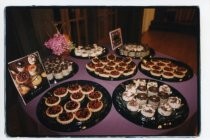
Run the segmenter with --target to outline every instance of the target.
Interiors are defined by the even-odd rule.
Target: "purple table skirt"
[[[161,130],[150,129],[139,126],[127,120],[118,113],[115,109],[113,104],[111,110],[107,116],[103,120],[97,124],[85,130],[77,132],[57,132],[49,129],[40,123],[36,115],[36,108],[40,99],[49,89],[42,93],[25,106],[24,104],[23,107],[27,114],[37,123],[38,127],[38,131],[39,131],[37,135],[47,136],[51,136],[55,135],[56,136],[61,135],[66,136],[64,135],[72,136],[76,135],[80,136],[84,135],[85,136],[129,136],[156,135],[164,135],[170,132],[180,130],[185,130],[189,123],[197,123],[195,122],[190,122],[192,117],[197,113],[198,107],[198,99],[197,80],[197,76],[194,74],[190,80],[182,82],[165,82],[178,90],[186,99],[189,106],[189,114],[187,119],[181,124],[174,128]],[[108,81],[97,79],[89,75],[86,71],[85,65],[91,60],[81,59],[77,59],[72,57],[71,59],[79,65],[79,71],[71,78],[64,81],[60,82],[61,83],[68,81],[77,80],[88,80],[93,81],[100,84],[106,88],[109,92],[111,96],[115,88],[122,82],[131,79],[140,78],[144,78],[153,79],[146,76],[138,70],[137,74],[133,77],[125,80],[115,81]],[[160,53],[156,53],[156,57],[169,57]],[[138,66],[139,60],[133,60]],[[183,135],[185,135],[184,133],[183,131]]]

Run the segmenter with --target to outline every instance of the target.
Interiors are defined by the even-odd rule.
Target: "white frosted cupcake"
[[[134,98],[133,94],[126,91],[124,93],[123,91],[122,98],[123,100],[127,102],[128,101],[130,101],[134,99]]]
[[[161,99],[157,96],[153,95],[154,96],[150,96],[148,102],[148,104],[150,104],[156,108],[158,107],[160,100]]]
[[[140,106],[147,103],[147,99],[148,99],[147,95],[143,93],[140,93],[136,95],[135,98],[137,102],[138,102]]]
[[[169,94],[173,94],[172,93],[171,89],[168,85],[164,84],[159,87],[159,92],[164,92]]]
[[[173,109],[177,109],[181,107],[182,103],[181,105],[181,99],[177,97],[169,97],[168,102],[168,103]]]
[[[144,104],[143,106],[142,104],[141,114],[146,117],[150,118],[154,116],[155,114],[155,110],[152,105],[148,104]]]
[[[168,103],[163,103],[165,104],[161,104],[158,108],[158,113],[162,115],[163,116],[170,116],[172,112],[172,108],[171,107]]]
[[[158,83],[154,81],[149,81],[147,84],[147,88],[152,87],[150,86],[158,87]]]
[[[128,102],[127,105],[128,110],[133,111],[131,112],[135,112],[138,111],[139,107],[139,102],[136,100],[132,100]]]
[[[151,85],[148,89],[148,95],[149,97],[154,95],[157,96],[158,92],[158,87],[152,86]]]

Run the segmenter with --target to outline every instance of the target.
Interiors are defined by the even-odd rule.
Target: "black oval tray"
[[[186,77],[180,78],[175,78],[167,79],[161,76],[159,77],[154,76],[149,73],[151,72],[143,69],[141,69],[141,65],[142,61],[140,61],[140,64],[139,62],[138,67],[139,71],[148,76],[155,79],[163,81],[172,82],[180,82],[188,80],[192,78],[193,76],[193,72],[192,68],[188,65],[182,62],[167,58],[157,57],[153,57],[155,58],[146,58],[143,60],[149,60],[153,59],[156,60],[154,59],[158,60],[156,59],[161,60],[169,60],[173,63],[178,65],[179,66],[187,68],[188,71],[187,72],[185,76]]]
[[[187,117],[189,113],[189,110],[187,102],[180,92],[174,88],[170,86],[169,86],[171,89],[173,93],[169,96],[176,96],[180,98],[181,98],[183,106],[172,113],[171,116],[167,117],[162,116],[156,111],[154,120],[152,120],[143,116],[140,112],[132,112],[128,110],[126,106],[126,102],[122,99],[122,94],[125,90],[125,85],[126,85],[132,82],[134,80],[128,80],[118,85],[115,89],[113,93],[112,98],[113,104],[118,113],[120,113],[124,118],[133,123],[142,127],[153,129],[166,129],[175,127],[180,124],[184,122]],[[148,79],[144,79],[148,82],[149,81],[155,81],[158,83],[158,87],[159,86],[165,83],[154,80]],[[161,125],[162,128],[157,128]]]
[[[110,112],[112,104],[111,99],[111,97],[108,91],[102,86],[101,85],[91,81],[81,80],[75,80],[77,81],[72,81],[63,83],[54,87],[51,89],[46,93],[43,96],[40,100],[37,107],[37,116],[40,122],[49,129],[62,132],[71,132],[83,130],[91,127],[95,125],[105,118],[108,113]],[[46,97],[51,96],[52,96],[52,92],[57,88],[62,86],[66,87],[70,84],[76,84],[76,83],[80,85],[84,85],[86,84],[94,86],[96,91],[97,90],[100,91],[103,95],[102,99],[101,100],[103,103],[103,107],[101,111],[94,113],[92,113],[92,115],[90,119],[84,122],[77,121],[75,118],[74,121],[67,125],[63,125],[59,123],[54,119],[51,118],[46,115],[45,111],[47,108],[47,107],[44,102]],[[86,96],[81,103],[81,107],[85,107],[87,104],[89,99]],[[68,101],[70,100],[68,95],[64,98],[62,98],[62,100],[60,104],[63,105]]]

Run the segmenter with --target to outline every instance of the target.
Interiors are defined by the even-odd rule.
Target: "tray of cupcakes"
[[[40,100],[37,107],[37,116],[41,123],[51,130],[59,131],[64,132],[70,132],[83,130],[93,126],[100,122],[103,118],[104,119],[109,112],[112,106],[111,97],[106,89],[102,86],[94,82],[90,81],[81,80],[72,81],[63,83],[54,87],[47,92],[43,96]]]
[[[108,80],[121,80],[129,78],[135,75],[137,71],[137,67],[135,63],[131,60],[133,59],[129,57],[118,57],[112,54],[107,55],[107,56],[99,58],[94,58],[90,60],[92,61],[87,64],[86,65],[86,69],[89,74],[94,77],[99,79]]]
[[[47,79],[49,80],[50,84],[58,83],[59,82],[67,79],[70,78],[76,74],[79,68],[77,64],[68,58],[66,58],[59,56],[52,55],[44,59],[43,64],[46,70]]]
[[[180,82],[188,80],[193,77],[193,72],[191,68],[191,67],[184,63],[172,59],[155,57],[156,58],[146,58],[141,61],[138,66],[139,70],[146,75],[153,78],[160,80],[172,82]]]
[[[164,83],[154,80],[146,79],[142,79],[138,78],[140,79],[135,79],[126,81],[118,85],[114,91],[112,98],[115,109],[125,118],[131,122],[143,127],[154,129],[166,129],[174,127],[184,122],[188,115],[189,111],[188,105],[184,97],[179,91],[172,87]]]
[[[135,59],[140,59],[149,57],[149,58],[154,56],[155,55],[155,51],[151,48],[146,45],[140,44],[139,45],[135,44],[126,44],[122,46],[117,48],[115,51],[116,54],[120,56],[131,57]]]
[[[97,57],[102,57],[108,54],[108,49],[102,46],[96,45],[98,44],[95,44],[91,45],[80,45],[71,50],[70,55],[76,58],[85,59],[87,59]]]
[[[26,104],[39,94],[45,90],[49,87],[49,83],[46,76],[46,73],[42,65],[40,57],[38,52],[35,52],[23,57],[8,63],[8,69],[15,85],[25,104]]]

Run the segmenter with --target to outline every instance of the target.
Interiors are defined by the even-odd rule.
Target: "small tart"
[[[114,62],[118,64],[122,62],[123,62],[121,58],[120,57],[116,57],[115,61]]]
[[[59,114],[63,112],[63,109],[61,105],[57,105],[55,106],[51,106],[47,108],[46,113],[47,116],[52,118],[56,118]]]
[[[156,66],[158,66],[162,68],[165,67],[166,64],[161,62],[156,63]]]
[[[16,80],[18,84],[21,84],[26,83],[30,80],[30,76],[28,72],[23,71],[23,72],[18,73],[16,77]]]
[[[67,95],[68,91],[66,87],[60,87],[56,88],[53,92],[54,96],[61,97],[65,97]]]
[[[95,69],[95,64],[91,62],[87,64],[86,63],[86,68],[91,71],[94,71]]]
[[[94,91],[94,87],[90,85],[83,85],[81,88],[81,92],[84,94],[88,94]]]
[[[91,111],[87,108],[83,108],[79,109],[76,113],[75,111],[75,118],[79,121],[88,121],[86,120],[90,119],[91,115],[92,115]]]
[[[104,71],[109,73],[116,68],[109,66],[105,66]]]
[[[134,72],[134,70],[132,69],[126,69],[123,74],[124,76],[128,76],[133,74]]]
[[[151,67],[151,66],[146,63],[141,63],[141,68],[145,70],[150,71]]]
[[[70,95],[70,99],[73,101],[79,102],[83,100],[85,97],[84,93],[83,95],[82,92],[76,92],[78,93],[74,93]]]
[[[169,63],[171,64],[167,64],[167,66],[173,69],[176,69],[177,67],[177,65],[173,63]]]
[[[96,64],[100,62],[100,59],[99,59],[96,57],[91,60],[92,62],[92,63]]]
[[[184,78],[185,75],[186,74],[180,71],[175,70],[173,73],[176,78]]]
[[[117,64],[113,61],[111,61],[107,63],[108,66],[115,67],[116,65]]]
[[[130,57],[125,57],[124,59],[123,57],[123,62],[128,64],[132,62],[132,58]]]
[[[131,63],[129,63],[126,68],[129,69],[135,69],[136,67],[135,63],[133,62]]]
[[[56,121],[61,124],[64,125],[70,124],[74,119],[74,114],[70,112],[64,112],[60,114],[56,117]]]
[[[173,72],[173,68],[167,66],[163,68],[163,71],[168,72]]]
[[[102,93],[99,91],[95,91],[91,92],[88,96],[88,99],[92,101],[93,100],[97,100],[95,99],[100,100],[101,100],[102,96]]]
[[[99,76],[106,78],[109,78],[110,74],[109,76],[109,72],[107,72],[104,70],[105,71],[100,71]]]
[[[163,71],[162,76],[167,79],[171,79],[174,78],[174,74],[171,72],[164,72]]]
[[[79,92],[81,88],[79,84],[70,84],[68,87],[68,91],[71,93],[75,93]]]
[[[126,69],[126,68],[118,66],[116,66],[115,69],[121,73],[123,73]]]
[[[95,63],[95,68],[103,68],[104,66],[104,64],[102,63],[97,63],[96,65]]]
[[[183,67],[177,67],[177,69],[175,70],[185,73],[187,73],[187,68]]]
[[[97,76],[98,75],[104,71],[104,69],[102,68],[96,68],[94,72]]]
[[[79,111],[80,105],[81,107],[80,102],[73,101],[69,101],[67,102],[66,102],[64,106],[64,110],[67,112],[76,112],[78,109]]]
[[[162,75],[162,72],[158,70],[152,70],[151,69],[150,74],[154,76],[159,77]]]
[[[159,66],[155,65],[151,67],[151,70],[156,70],[161,71],[163,69]]]
[[[87,108],[92,112],[96,112],[100,111],[103,107],[103,102],[99,100],[93,100],[89,102],[88,101]]]
[[[114,78],[118,78],[120,76],[120,72],[115,70],[114,70],[110,72],[110,76]]]
[[[61,100],[60,97],[54,96],[50,96],[45,99],[45,104],[50,107],[50,106],[54,106],[59,104]]]
[[[121,67],[125,67],[126,68],[127,67],[127,63],[123,62],[120,62],[118,65]]]
[[[163,59],[159,61],[165,64],[170,64],[172,62],[170,60],[166,60]]]
[[[152,59],[149,61],[155,64],[159,63],[161,61],[158,59]]]
[[[109,62],[106,57],[104,57],[100,59],[100,62],[105,65]]]
[[[112,61],[116,59],[116,56],[112,54],[109,54],[107,57],[108,60]]]

